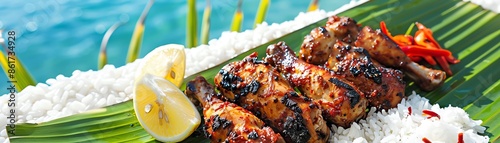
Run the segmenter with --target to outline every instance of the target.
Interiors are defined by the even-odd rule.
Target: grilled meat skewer
[[[336,35],[351,38],[342,34],[334,33],[335,30],[327,30],[331,28],[320,27],[313,29],[310,34],[306,36],[301,47],[299,56],[303,60],[316,65],[320,65],[334,71],[338,76],[342,76],[346,80],[351,82],[363,92],[369,100],[370,106],[385,109],[394,108],[403,99],[405,84],[403,80],[403,74],[401,71],[383,67],[382,65],[372,59],[369,53],[364,49],[360,47],[355,47],[343,42],[345,40],[338,40]],[[343,31],[339,24],[334,24],[339,31]],[[349,28],[343,28],[344,31]]]
[[[186,95],[196,98],[202,105],[204,118],[205,122],[204,123],[203,129],[205,136],[211,140],[211,142],[219,142],[238,143],[243,142],[250,143],[254,142],[279,143],[283,143],[285,142],[281,135],[275,132],[269,127],[264,127],[264,122],[255,116],[249,111],[244,109],[236,104],[221,100],[217,98],[216,93],[213,86],[208,83],[203,77],[199,76],[187,83]]]
[[[223,67],[214,79],[216,85],[219,91],[227,98],[233,102],[238,104],[253,113],[276,131],[280,133],[287,142],[326,142],[329,137],[330,131],[327,126],[321,115],[321,111],[319,105],[313,102],[308,98],[301,95],[294,90],[284,78],[280,75],[276,69],[260,60],[257,60],[257,54],[253,53],[245,58],[241,61],[231,63]]]
[[[280,43],[268,46],[267,51],[266,62],[270,63],[278,68],[293,85],[297,86],[301,93],[319,103],[322,107],[322,113],[326,120],[339,126],[348,127],[355,121],[363,117],[364,117],[368,102],[363,93],[358,90],[358,88],[349,83],[344,81],[343,77],[337,76],[329,71],[330,70],[308,63],[298,59],[293,51],[283,42],[278,42]]]

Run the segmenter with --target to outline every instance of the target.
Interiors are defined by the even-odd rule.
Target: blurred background
[[[120,22],[125,23],[117,28],[109,40],[107,47],[107,55],[108,63],[118,67],[124,65],[133,31],[136,23],[148,1],[149,0],[89,0],[85,1],[77,0],[46,0],[42,1],[28,0],[18,0],[14,1],[0,0],[0,29],[4,30],[2,34],[6,37],[8,31],[13,29],[16,33],[16,54],[37,82],[45,83],[47,79],[54,78],[58,75],[70,76],[74,70],[86,71],[91,70],[97,70],[97,61],[101,42],[105,32],[114,24]],[[145,23],[145,30],[139,56],[141,58],[154,48],[164,44],[175,43],[184,45],[186,36],[187,0],[156,0],[150,10]],[[218,38],[222,32],[230,29],[232,19],[238,4],[238,0],[211,0],[211,11],[209,39]],[[294,18],[301,12],[306,12],[311,1],[307,0],[292,1],[288,0],[271,0],[265,19],[267,23],[280,23]],[[241,31],[252,29],[259,4],[259,0],[243,0],[242,4],[243,20]],[[319,9],[330,11],[350,2],[350,0],[319,0]],[[206,3],[206,0],[196,0],[196,7],[198,26],[198,34],[200,33],[201,21]],[[8,81],[3,72],[0,76],[0,82]],[[0,84],[0,89],[6,89],[9,84]]]

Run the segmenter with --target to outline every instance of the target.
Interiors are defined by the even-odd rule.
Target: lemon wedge
[[[152,74],[145,74],[136,83],[134,91],[135,95],[133,100],[135,112],[139,122],[144,129],[156,139],[163,142],[178,142],[183,140],[193,133],[199,125],[201,121],[199,113],[194,105],[178,87],[167,80],[163,78],[151,75]]]
[[[138,120],[142,127],[151,135],[159,141],[168,142],[178,142],[183,140],[189,136],[199,125],[201,121],[200,115],[193,104],[179,88],[181,86],[185,72],[185,63],[186,56],[184,50],[184,46],[175,44],[160,46],[149,53],[143,58],[136,72],[136,76],[134,86],[134,97],[133,101],[135,113]]]
[[[136,82],[146,74],[150,74],[156,76],[162,77],[168,80],[178,87],[180,87],[182,83],[184,77],[185,71],[186,57],[184,49],[184,46],[176,44],[167,44],[169,45],[164,45],[157,48],[152,51],[145,56],[140,64],[136,73]]]

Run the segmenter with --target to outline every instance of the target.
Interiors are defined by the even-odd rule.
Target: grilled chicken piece
[[[352,43],[356,40],[358,32],[358,27],[356,23],[353,19],[346,17],[341,17],[333,16],[328,19],[325,27],[320,27],[312,30],[310,34],[306,36],[303,43],[301,48],[299,57],[309,63],[317,65],[321,65],[325,63],[331,55],[333,48],[334,44],[338,41],[343,41],[348,43]]]
[[[333,35],[338,38],[342,41],[350,44],[356,41],[359,30],[360,29],[357,23],[354,19],[348,17],[344,17],[332,16],[330,17],[329,17],[326,23],[326,29],[331,32],[335,34]]]
[[[420,65],[414,62],[391,40],[384,34],[379,30],[374,30],[366,26],[359,33],[358,38],[354,44],[357,46],[365,48],[375,60],[387,66],[403,69],[411,79],[417,83],[423,90],[429,91],[434,89],[438,87],[443,83],[446,78],[446,74],[444,71],[431,69]]]
[[[277,70],[261,60],[257,60],[257,53],[253,53],[245,58],[241,61],[231,63],[223,67],[214,79],[216,85],[218,89],[225,97],[252,112],[275,130],[280,133],[287,142],[327,142],[330,132],[325,121],[323,119],[319,105],[313,102],[308,98],[298,94],[278,72]]]
[[[406,75],[420,86],[423,90],[430,91],[440,86],[444,81],[446,77],[445,72],[428,68],[420,65],[410,60],[403,51],[402,52],[398,46],[384,34],[378,30],[377,31],[373,30],[369,27],[365,27],[361,29],[353,19],[346,17],[331,16],[328,20],[325,27],[320,30],[328,35],[327,39],[337,39],[340,41],[355,45],[356,46],[365,48],[369,53],[373,59],[386,66],[392,67],[404,70]],[[312,55],[312,57],[304,57],[308,63],[319,64],[324,62],[320,60],[325,58],[316,59],[312,58],[315,56],[328,54],[321,52],[328,52],[331,47],[325,49],[315,50],[318,52],[307,54],[308,55]],[[321,42],[317,41],[309,44],[321,44]],[[307,53],[311,51],[303,51]],[[334,45],[330,43],[329,46]],[[319,63],[315,62],[319,60]]]
[[[370,106],[385,109],[396,107],[398,103],[402,100],[405,86],[403,79],[403,73],[400,71],[384,67],[372,59],[367,51],[360,47],[355,47],[343,42],[333,35],[338,35],[349,38],[351,36],[347,36],[340,34],[335,34],[330,28],[320,27],[312,30],[310,34],[306,36],[301,47],[299,57],[309,63],[323,66],[334,71],[338,76],[342,76],[346,80],[351,82],[362,91],[369,100]],[[341,31],[346,31],[346,27],[344,30],[340,29],[339,24],[334,24]]]
[[[285,142],[281,135],[275,132],[269,127],[265,127],[263,121],[258,118],[249,111],[244,109],[236,104],[221,100],[217,97],[213,86],[208,83],[203,77],[199,76],[187,83],[186,95],[196,98],[202,105],[204,118],[205,120],[203,128],[205,136],[211,140],[211,142],[221,142],[238,143],[242,142],[253,143],[251,142],[281,143]]]
[[[293,85],[297,86],[300,91],[307,97],[311,98],[322,106],[322,113],[326,120],[339,126],[348,127],[350,126],[352,122],[364,117],[368,102],[363,93],[359,91],[356,87],[349,83],[344,81],[343,78],[332,73],[327,69],[307,63],[295,57],[295,53],[283,42],[280,42],[274,45],[270,45],[267,49],[267,57],[265,58],[266,62],[270,63],[278,68]]]
[[[375,61],[372,60],[369,53],[364,48],[358,47],[354,47],[339,42],[334,46],[332,55],[324,66],[332,70],[340,76],[344,76],[347,81],[349,81],[361,91],[365,94],[369,101],[370,106],[375,107],[378,109],[388,109],[396,107],[402,100],[405,90],[406,83],[403,80],[403,73],[402,71],[384,67]]]

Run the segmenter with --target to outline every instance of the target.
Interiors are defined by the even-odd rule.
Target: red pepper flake
[[[422,137],[422,141],[425,143],[432,143],[430,140],[424,137],[423,139]]]
[[[459,133],[458,136],[458,143],[464,143],[463,134],[464,133]]]
[[[424,109],[422,112],[423,112],[423,115],[427,115],[428,116],[427,119],[429,119],[433,117],[438,117],[436,118],[440,119],[439,113],[438,115],[436,112],[429,110]]]
[[[411,106],[409,107],[408,108],[408,114],[411,115],[412,114],[412,110]]]

